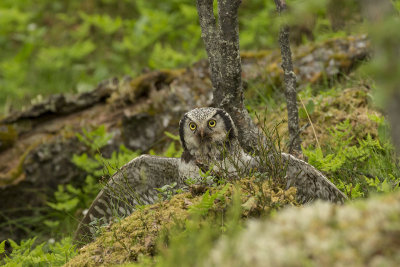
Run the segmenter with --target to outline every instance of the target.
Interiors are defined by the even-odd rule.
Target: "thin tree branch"
[[[293,144],[292,148],[296,153],[301,154],[301,141],[300,137],[297,133],[299,132],[299,122],[297,102],[296,80],[296,76],[293,70],[292,56],[291,53],[289,37],[289,28],[286,24],[280,29],[279,38],[279,43],[281,51],[282,63],[282,68],[284,72],[285,94],[287,104],[288,118],[288,122],[289,138]],[[277,10],[280,14],[286,10],[286,5],[285,0],[274,0],[277,8]],[[290,154],[294,151],[289,151]]]

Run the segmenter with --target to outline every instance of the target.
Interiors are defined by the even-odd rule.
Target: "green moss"
[[[144,256],[151,257],[158,253],[156,243],[162,233],[169,235],[169,229],[185,222],[191,215],[190,208],[202,201],[203,195],[194,195],[190,193],[183,193],[175,196],[170,200],[150,205],[138,210],[127,218],[106,228],[100,236],[93,242],[81,248],[78,255],[65,265],[68,266],[82,266],[118,264],[137,261],[140,257]],[[261,182],[256,182],[255,178],[241,180],[234,184],[229,184],[227,189],[222,199],[215,200],[214,204],[210,209],[208,215],[212,217],[225,211],[232,201],[232,197],[236,189],[235,188],[239,189],[243,211],[241,216],[244,218],[258,216],[265,214],[289,204],[292,205],[297,205],[295,198],[296,190],[292,188],[286,191],[279,188],[273,183],[269,181]],[[211,194],[217,191],[221,188],[210,188]]]
[[[15,129],[12,125],[1,125],[0,123],[0,152],[5,150],[13,146],[16,141],[18,137],[17,131]]]
[[[135,212],[130,216],[119,223],[114,224],[103,232],[95,241],[85,246],[79,250],[79,255],[68,262],[66,266],[79,266],[99,264],[113,264],[127,262],[136,260],[140,254],[151,255],[154,251],[155,244],[158,234],[163,227],[169,227],[173,223],[174,219],[184,219],[188,213],[185,204],[185,200],[193,203],[189,193],[179,195],[168,201],[148,206]]]
[[[11,170],[4,174],[0,173],[0,186],[11,184],[14,182],[23,175],[23,164],[27,156],[31,150],[39,145],[39,141],[37,143],[30,145],[20,157],[18,163],[18,165],[11,169]]]
[[[321,145],[330,144],[331,137],[328,129],[348,119],[353,127],[352,132],[356,137],[354,141],[365,138],[369,133],[374,139],[378,134],[378,124],[369,117],[374,116],[381,116],[381,114],[369,105],[368,94],[369,91],[363,86],[356,86],[351,88],[341,89],[334,89],[324,92],[319,92],[317,96],[304,92],[300,94],[302,101],[306,106],[309,101],[313,102],[313,108],[312,112],[308,111],[317,136],[318,140]],[[268,128],[272,128],[276,123],[283,121],[278,128],[280,136],[284,137],[288,136],[287,123],[287,113],[285,105],[281,105],[272,112],[265,114],[268,118]],[[317,146],[316,139],[312,127],[307,127],[301,135],[303,147]],[[304,125],[309,122],[308,118],[300,116],[300,126]],[[260,114],[263,115],[262,111],[265,107],[260,107]],[[299,109],[302,109],[302,105],[299,103]]]
[[[340,52],[335,54],[334,54],[330,56],[330,59],[333,59],[339,62],[340,63],[340,67],[344,69],[351,67],[354,62],[353,61],[348,55],[344,53]],[[325,63],[328,65],[330,60],[329,60]]]
[[[155,71],[143,74],[130,81],[129,83],[120,86],[120,90],[112,94],[110,98],[109,102],[119,101],[122,99],[133,101],[149,93],[154,88],[156,83],[161,82],[167,84],[171,83],[175,78],[181,75],[186,69],[174,69],[172,70],[165,70]]]

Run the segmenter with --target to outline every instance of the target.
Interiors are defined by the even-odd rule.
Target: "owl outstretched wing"
[[[267,164],[265,160],[261,160],[260,157],[251,157],[244,152],[236,154],[233,158],[235,169],[237,171],[232,173],[246,173],[247,170],[256,169],[263,173],[267,173],[273,179],[280,179],[276,177],[282,177],[281,180],[275,180],[278,182],[283,184],[286,188],[295,187],[297,190],[296,196],[298,203],[304,204],[319,199],[336,203],[343,203],[347,198],[345,194],[341,191],[323,174],[311,165],[310,164],[287,153],[272,153],[266,158],[268,162]],[[244,172],[241,169],[244,165]],[[238,165],[239,166],[239,170],[236,169]]]
[[[287,189],[292,186],[297,188],[297,194],[296,194],[298,202],[303,204],[318,199],[329,201],[335,203],[343,203],[347,199],[346,195],[342,192],[320,172],[310,164],[289,154],[281,153],[281,156],[287,165],[286,172]]]
[[[91,223],[97,220],[104,223],[108,223],[114,216],[126,216],[130,214],[135,210],[135,206],[154,203],[157,197],[157,190],[154,188],[159,188],[167,184],[171,184],[175,182],[180,183],[179,174],[179,170],[180,158],[169,158],[143,155],[134,159],[125,165],[112,176],[107,184],[98,195],[81,221],[75,233],[74,240],[84,242],[92,240]]]

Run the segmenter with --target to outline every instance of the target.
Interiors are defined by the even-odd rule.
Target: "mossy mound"
[[[154,254],[155,244],[158,234],[163,227],[169,227],[175,219],[183,219],[187,217],[187,208],[185,203],[191,203],[196,200],[191,197],[191,194],[187,193],[178,195],[169,201],[154,204],[137,211],[127,218],[109,227],[93,242],[85,246],[79,250],[79,255],[70,261],[66,266],[104,265],[135,261],[140,254],[149,255]]]
[[[174,196],[171,200],[164,201],[151,205],[139,209],[127,218],[104,229],[101,235],[93,242],[81,248],[78,255],[67,263],[66,266],[89,266],[96,265],[107,266],[111,264],[118,264],[137,261],[138,257],[142,255],[147,256],[152,256],[158,253],[156,244],[161,232],[165,233],[168,229],[192,216],[191,207],[202,203],[203,198],[203,194],[198,195],[190,193],[183,193]],[[242,217],[245,218],[257,216],[258,217],[267,214],[272,210],[276,210],[287,205],[298,205],[295,200],[296,189],[292,188],[287,190],[283,190],[273,182],[267,180],[262,182],[253,177],[250,179],[243,179],[232,184],[228,184],[221,198],[215,200],[210,208],[205,211],[210,217],[218,213],[225,212],[232,201],[234,192],[240,192],[242,207]],[[210,193],[221,192],[221,187],[214,187],[209,189]]]
[[[377,110],[370,105],[369,100],[369,89],[363,86],[356,86],[337,91],[331,95],[328,94],[317,97],[304,100],[306,102],[310,99],[315,99],[315,107],[314,111],[310,116],[312,122],[318,138],[321,145],[328,143],[331,138],[328,128],[333,128],[346,120],[349,120],[352,130],[352,134],[356,137],[354,141],[355,143],[359,139],[363,139],[369,134],[375,138],[378,134],[377,129],[379,124],[370,118],[381,115]],[[310,126],[304,133],[304,141],[303,146],[305,147],[316,144],[314,134],[312,128]],[[306,118],[301,118],[304,124],[309,120]]]
[[[392,194],[377,196],[367,200],[360,200],[341,207],[328,203],[318,202],[310,206],[295,209],[291,208],[284,210],[271,220],[265,221],[252,221],[248,223],[248,227],[234,240],[222,239],[212,251],[209,261],[205,266],[337,266],[400,266],[400,191]]]
[[[346,120],[349,120],[352,129],[352,133],[355,137],[353,141],[357,143],[357,139],[364,139],[367,135],[371,135],[375,139],[378,135],[378,124],[373,118],[382,116],[369,102],[369,89],[362,85],[355,86],[343,89],[333,89],[325,92],[321,92],[316,96],[306,92],[302,99],[302,101],[306,107],[313,127],[307,127],[301,134],[302,143],[303,147],[313,146],[318,147],[316,137],[317,137],[319,144],[323,147],[331,144],[332,138],[329,130],[335,127]],[[279,136],[288,137],[287,116],[286,104],[282,104],[278,109],[266,114],[267,118],[267,128],[272,129],[278,122],[283,121],[278,127]],[[299,107],[300,113],[300,128],[310,122],[301,104]],[[312,107],[310,111],[310,103]]]

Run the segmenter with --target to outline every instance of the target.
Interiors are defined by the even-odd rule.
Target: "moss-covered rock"
[[[163,230],[165,236],[165,232],[177,223],[185,220],[191,216],[190,208],[202,201],[203,195],[195,195],[191,193],[183,193],[175,196],[170,200],[161,202],[139,209],[127,218],[106,228],[103,228],[100,236],[93,242],[81,248],[78,255],[66,264],[66,266],[85,266],[98,265],[107,266],[111,264],[119,264],[129,262],[135,262],[141,255],[152,256],[157,253],[156,246],[156,242]],[[232,201],[232,197],[235,191],[240,193],[242,205],[242,217],[257,216],[257,217],[288,205],[297,205],[295,198],[296,191],[293,187],[287,190],[282,190],[270,181],[259,182],[254,178],[249,179],[244,179],[233,184],[229,184],[226,191],[223,195],[223,199],[216,199],[209,211],[209,216],[213,216],[216,212],[223,212]],[[221,188],[210,188],[211,194],[217,191]]]

